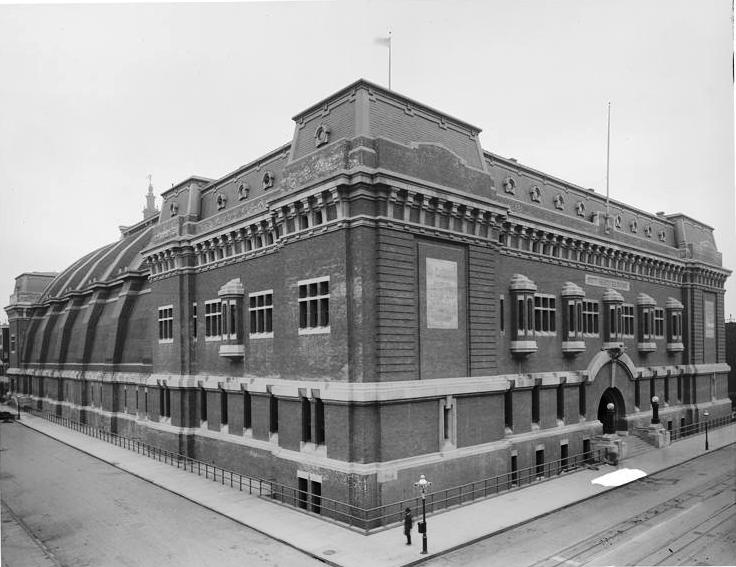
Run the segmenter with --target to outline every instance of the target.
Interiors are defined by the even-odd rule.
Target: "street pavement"
[[[607,464],[597,471],[586,469],[468,505],[435,514],[428,518],[429,555],[421,555],[421,539],[415,531],[412,546],[405,546],[402,525],[367,535],[242,492],[77,432],[28,414],[23,414],[21,423],[163,488],[175,493],[332,565],[343,567],[388,567],[410,565],[470,544],[615,488],[592,484],[592,480],[615,469]],[[695,435],[679,441],[664,449],[653,449],[621,462],[618,467],[641,469],[648,474],[667,469],[704,453],[704,435]],[[709,432],[710,449],[714,450],[736,442],[736,423]]]
[[[29,543],[42,543],[40,550],[66,567],[167,567],[171,566],[224,567],[274,567],[280,565],[298,565],[302,567],[317,567],[324,563],[210,510],[33,430],[16,424],[0,424],[0,439],[3,451],[0,465],[3,514],[16,519],[21,532],[2,534],[4,560],[9,566],[49,564],[28,561]]]
[[[707,452],[682,464],[648,476],[637,481],[508,530],[495,536],[429,560],[427,567],[486,567],[491,556],[495,565],[510,567],[573,567],[577,565],[733,565],[736,560],[736,503],[734,496],[736,489],[736,444]]]

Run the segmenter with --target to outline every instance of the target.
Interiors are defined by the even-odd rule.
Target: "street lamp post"
[[[709,450],[708,431],[708,423],[709,413],[706,409],[704,412],[705,424],[705,450],[707,451]]]
[[[658,411],[659,398],[656,395],[651,398],[652,409],[652,413],[651,424],[654,425],[660,423]]]
[[[427,543],[427,535],[426,512],[426,493],[429,486],[431,486],[431,482],[427,481],[425,475],[421,473],[419,480],[413,485],[421,490],[422,506],[422,521],[419,527],[419,530],[422,534],[422,549],[421,554],[428,554]]]
[[[605,433],[611,434],[615,433],[614,414],[615,407],[613,403],[609,402],[606,407],[607,409],[607,430],[603,432]]]

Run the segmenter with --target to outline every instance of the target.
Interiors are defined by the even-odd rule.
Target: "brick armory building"
[[[362,79],[296,115],[293,140],[217,180],[193,176],[163,193],[161,213],[153,209],[151,191],[143,222],[123,229],[121,239],[88,254],[56,277],[25,275],[23,282],[43,282],[42,289],[13,298],[8,308],[13,387],[32,396],[45,409],[203,460],[365,508],[411,497],[420,472],[439,490],[586,451],[601,432],[604,407],[613,401],[619,431],[650,423],[652,395],[661,398],[660,419],[670,430],[699,421],[706,408],[714,418],[729,414],[723,297],[726,276],[711,228],[683,214],[650,214],[536,170],[480,148],[478,128]]]

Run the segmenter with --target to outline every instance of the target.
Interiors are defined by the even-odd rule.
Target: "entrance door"
[[[418,244],[419,309],[420,331],[420,375],[422,379],[468,376],[467,346],[465,252],[464,248],[423,242]]]
[[[628,427],[625,418],[626,413],[624,400],[620,391],[616,388],[607,388],[603,393],[600,400],[598,410],[598,420],[605,425],[607,418],[607,406],[610,402],[614,404],[614,429],[617,431],[625,431]]]

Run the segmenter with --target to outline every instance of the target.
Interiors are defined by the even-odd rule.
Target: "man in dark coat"
[[[404,522],[404,533],[407,539],[406,545],[411,545],[411,532],[413,525],[413,520],[411,512],[411,509],[407,507],[405,511]]]

